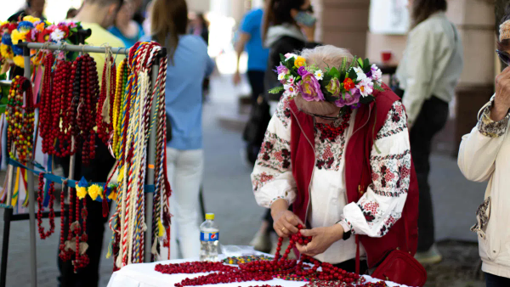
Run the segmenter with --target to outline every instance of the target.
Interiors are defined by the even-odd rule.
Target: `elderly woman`
[[[510,67],[507,67],[501,74],[496,77],[496,93],[489,103],[482,108],[477,126],[467,135],[463,137],[459,151],[458,164],[462,172],[467,179],[478,182],[489,181],[485,194],[485,200],[477,211],[477,224],[471,228],[478,234],[479,248],[479,253],[483,262],[482,269],[485,274],[487,286],[510,286],[510,231],[508,223],[510,216],[510,210],[507,206],[510,202],[510,194],[509,190],[510,182],[509,174],[510,168],[509,158],[510,152],[510,139],[508,130],[510,102]],[[510,61],[510,13],[504,19],[500,29],[499,50],[497,50],[501,60],[508,65]]]
[[[332,263],[343,269],[354,272],[357,249],[361,259],[361,273],[381,262],[388,253],[398,247],[414,254],[416,250],[418,192],[411,157],[406,115],[400,99],[381,80],[381,71],[374,65],[370,66],[368,60],[354,59],[348,51],[332,46],[322,46],[305,50],[300,55],[286,54],[277,70],[279,79],[284,85],[284,95],[275,114],[270,121],[252,176],[252,181],[255,197],[259,205],[271,209],[275,229],[279,236],[287,237],[298,232],[297,225],[302,224],[308,228],[300,231],[303,235],[314,237],[307,246],[297,246],[300,253],[312,256],[319,261]],[[406,241],[406,224],[409,235]],[[287,209],[292,203],[293,211]],[[358,235],[360,244],[356,245]]]

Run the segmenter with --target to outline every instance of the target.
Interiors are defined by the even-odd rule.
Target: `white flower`
[[[365,97],[372,94],[373,90],[373,84],[372,79],[368,78],[365,76],[356,86],[357,90],[358,88],[360,92],[362,97]]]
[[[290,75],[287,80],[287,83],[291,85],[294,85],[295,81],[295,80],[294,76]]]
[[[66,33],[57,28],[50,34],[50,39],[54,41],[59,42],[64,38],[65,34]]]
[[[287,93],[292,96],[296,96],[298,92],[298,89],[294,86],[296,85],[291,84],[287,84],[283,86],[285,87],[284,88]]]
[[[367,78],[366,75],[360,67],[353,67],[353,68],[357,75],[357,80],[359,81],[364,79]]]
[[[286,73],[285,75],[285,73],[282,73],[278,74],[278,80],[280,81],[285,80]]]
[[[293,53],[287,53],[286,55],[285,53],[285,58],[288,59],[294,57],[292,58],[296,58],[299,56]]]
[[[382,72],[374,63],[371,67],[372,77],[372,78],[378,85],[382,84]]]
[[[322,70],[320,69],[318,69],[314,74],[316,79],[319,80],[323,80],[324,75]]]

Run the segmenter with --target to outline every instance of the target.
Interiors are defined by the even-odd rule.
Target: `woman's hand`
[[[496,93],[494,101],[494,105],[491,111],[491,119],[494,121],[499,121],[503,119],[507,114],[510,107],[510,67],[506,67],[504,71],[496,77]]]
[[[322,227],[311,229],[302,229],[301,234],[308,237],[312,237],[312,241],[306,245],[296,244],[297,250],[301,253],[312,257],[316,255],[320,254],[324,252],[335,242],[342,239],[344,231],[342,226],[340,224],[336,224],[329,227]]]
[[[292,212],[288,210],[288,204],[286,200],[280,199],[272,204],[271,209],[271,214],[273,218],[274,222],[273,227],[279,236],[285,238],[289,236],[298,232],[297,225],[304,225],[297,215]]]

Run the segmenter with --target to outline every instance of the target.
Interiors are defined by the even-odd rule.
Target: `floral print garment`
[[[338,207],[344,210],[336,213],[342,214],[332,222],[342,221],[344,228],[350,228],[353,233],[375,237],[380,237],[386,234],[393,224],[400,218],[407,195],[410,181],[411,159],[406,115],[401,102],[395,102],[388,115],[385,123],[376,136],[375,144],[380,152],[373,146],[371,153],[370,162],[372,169],[372,182],[358,202]],[[290,147],[291,121],[292,113],[289,108],[287,98],[283,98],[280,102],[277,110],[269,124],[264,141],[252,174],[252,181],[255,197],[259,205],[269,208],[273,202],[279,199],[286,199],[291,205],[296,197],[296,186],[292,173],[290,158]],[[341,188],[346,188],[343,173],[345,162],[344,150],[351,134],[346,132],[350,120],[339,119],[330,127],[315,124],[315,149],[316,159],[315,172],[324,175],[320,179],[314,176],[314,180],[331,181],[341,177]],[[322,206],[328,206],[329,201],[325,198]],[[312,190],[312,192],[327,192],[322,190],[318,191]],[[318,209],[312,208],[314,214]],[[355,117],[350,117],[351,123]]]
[[[344,208],[344,223],[351,228],[351,232],[372,237],[383,237],[400,217],[406,200],[410,183],[411,163],[409,136],[405,111],[401,102],[395,102],[389,112],[384,125],[376,136],[375,144],[380,152],[374,146],[371,151],[370,163],[372,170],[372,183],[368,186],[367,190],[357,203],[347,204]]]
[[[495,122],[490,118],[491,109],[494,104],[494,96],[491,100],[490,104],[485,107],[482,111],[482,115],[478,122],[478,129],[481,134],[488,137],[493,138],[497,138],[505,134],[507,129],[510,116],[509,112],[502,120]]]

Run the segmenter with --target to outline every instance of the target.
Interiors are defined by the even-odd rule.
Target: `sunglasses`
[[[497,53],[500,60],[507,65],[510,65],[510,54],[509,54],[506,52],[498,50],[496,50],[496,54]]]

